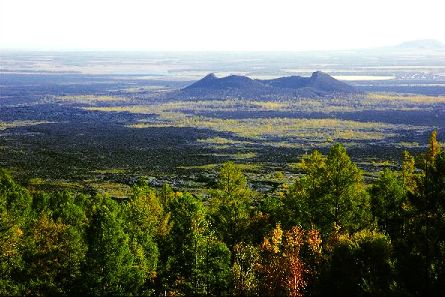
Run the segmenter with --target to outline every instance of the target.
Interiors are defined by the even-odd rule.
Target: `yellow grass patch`
[[[10,122],[0,122],[0,131],[3,130],[5,130],[9,128],[15,128],[20,127],[33,126],[43,124],[53,123],[54,122],[44,121],[12,121]]]
[[[400,100],[409,102],[414,103],[421,103],[419,104],[425,103],[429,104],[434,103],[445,103],[445,96],[436,96],[414,95],[408,95],[396,94],[374,93],[369,93],[368,95],[367,93],[367,98],[373,100]]]

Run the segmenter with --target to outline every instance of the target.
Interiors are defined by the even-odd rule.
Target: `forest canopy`
[[[226,163],[221,167],[216,184],[201,194],[174,191],[167,183],[157,189],[150,187],[146,180],[140,179],[133,186],[132,195],[126,199],[115,199],[105,193],[74,191],[40,191],[18,184],[7,170],[0,169],[0,295],[129,295],[204,295],[361,296],[445,296],[445,151],[440,147],[435,130],[431,136],[428,149],[416,157],[405,151],[399,171],[386,169],[372,182],[365,182],[362,171],[350,158],[344,146],[335,144],[326,156],[317,151],[303,157],[298,165],[304,174],[289,184],[282,184],[275,192],[263,194],[251,189],[240,167],[232,162]]]

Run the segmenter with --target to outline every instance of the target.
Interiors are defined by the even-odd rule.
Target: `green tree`
[[[402,276],[408,289],[418,295],[441,295],[445,294],[445,274],[443,269],[445,262],[444,252],[445,240],[445,153],[442,152],[437,140],[437,132],[434,130],[429,141],[430,145],[423,161],[423,167],[421,172],[416,179],[415,191],[409,191],[408,196],[411,207],[409,218],[408,230],[406,239],[405,246],[400,247],[399,256],[399,263]],[[419,278],[419,271],[422,272]]]
[[[28,191],[24,188],[16,183],[8,172],[0,168],[0,212],[5,213],[2,217],[2,221],[8,221],[12,223],[22,224],[29,219],[30,213],[32,209],[32,197]]]
[[[247,184],[247,180],[239,166],[235,165],[232,161],[223,165],[219,173],[217,184],[217,188],[211,194],[210,204],[212,224],[216,232],[220,237],[226,243],[231,247],[238,241],[242,240],[248,227],[252,202],[252,193]]]
[[[393,238],[399,238],[403,237],[403,234],[406,212],[408,205],[407,197],[403,181],[397,173],[389,170],[384,170],[370,188],[371,198],[371,209],[374,216],[376,217],[378,224],[382,231],[386,232]]]
[[[231,254],[229,249],[224,242],[219,240],[214,236],[208,234],[205,238],[204,247],[203,247],[205,254],[203,272],[205,280],[205,288],[206,286],[205,294],[214,296],[217,295],[222,295],[228,292],[230,283],[231,273],[230,268]]]
[[[117,203],[108,197],[94,197],[90,222],[87,232],[88,251],[86,258],[87,262],[84,269],[84,277],[85,293],[91,295],[112,295],[137,294],[140,287],[144,282],[144,278],[138,270],[140,268],[135,265],[135,260],[130,247],[130,239],[125,231],[122,213]]]
[[[225,244],[217,240],[210,232],[206,218],[206,210],[202,202],[197,198],[188,193],[178,195],[174,201],[170,204],[171,218],[171,228],[170,232],[163,241],[161,257],[164,266],[160,276],[162,282],[161,287],[164,293],[174,294],[179,293],[190,295],[215,294],[224,292],[227,288],[230,274],[230,253]]]
[[[72,289],[79,280],[81,273],[81,268],[84,263],[85,256],[87,248],[81,233],[74,227],[62,223],[61,220],[55,221],[43,212],[36,221],[31,226],[29,231],[25,255],[24,255],[26,266],[25,274],[27,282],[26,286],[27,294],[44,295],[69,295],[77,293]]]
[[[156,238],[165,233],[163,221],[165,220],[164,215],[163,206],[156,192],[145,183],[139,183],[133,187],[134,194],[126,206],[125,228],[130,240],[129,246],[134,258],[134,266],[139,278],[145,282],[138,293],[149,293],[153,287],[153,282],[156,275],[159,253],[158,246],[156,242]]]
[[[23,256],[26,236],[25,233],[30,220],[32,207],[32,198],[28,191],[16,183],[7,171],[0,169],[0,295],[20,295],[24,293],[22,281],[22,277],[26,264]]]
[[[402,174],[404,186],[407,192],[415,192],[417,183],[416,179],[415,168],[415,159],[408,151],[404,151],[403,153]]]
[[[321,276],[318,285],[319,294],[323,296],[327,295],[332,296],[388,296],[393,294],[392,289],[395,278],[392,268],[391,253],[391,243],[389,238],[385,235],[374,231],[363,230],[352,235],[340,235],[338,239],[333,245],[329,254],[329,258],[322,270]]]
[[[339,226],[346,231],[354,231],[367,226],[370,222],[370,204],[369,197],[365,189],[361,170],[352,162],[345,149],[342,145],[338,144],[332,147],[327,157],[322,156],[318,151],[314,151],[311,155],[304,157],[302,161],[299,165],[305,175],[296,181],[295,185],[290,188],[284,199],[284,203],[285,207],[292,211],[297,219],[296,223],[301,224],[308,229],[313,224],[319,228],[325,235],[330,233],[334,226]]]

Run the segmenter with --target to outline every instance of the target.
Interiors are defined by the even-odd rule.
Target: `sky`
[[[424,39],[436,39],[445,43],[445,1],[440,0],[266,0],[72,0],[0,0],[0,49],[80,50],[217,51],[281,51],[328,50],[366,48],[394,45],[407,40]]]

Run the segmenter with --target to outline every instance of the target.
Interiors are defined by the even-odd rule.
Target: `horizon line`
[[[96,48],[58,47],[13,47],[0,45],[0,51],[19,52],[123,52],[128,53],[132,52],[159,53],[237,53],[293,53],[316,52],[338,52],[353,51],[370,50],[393,49],[398,47],[406,43],[415,42],[423,42],[430,41],[437,42],[445,48],[445,41],[434,38],[425,38],[423,39],[413,39],[400,42],[396,44],[379,46],[359,47],[327,49],[316,48],[312,49],[166,49],[132,48]],[[420,48],[417,49],[439,49],[441,48]]]

